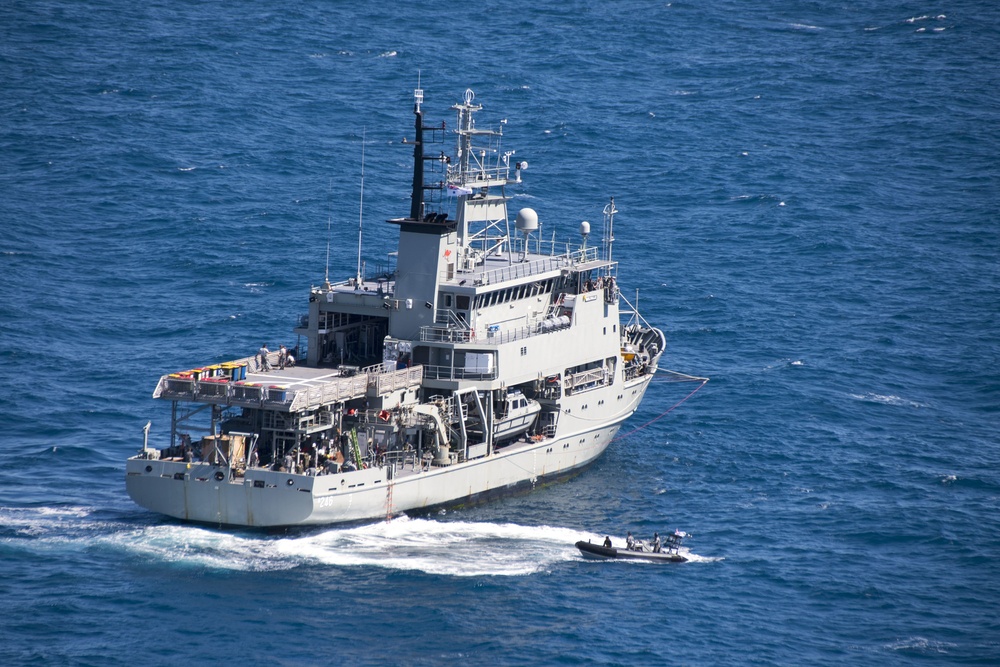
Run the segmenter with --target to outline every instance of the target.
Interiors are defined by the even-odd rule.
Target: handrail
[[[440,365],[424,365],[424,377],[428,379],[445,380],[495,380],[498,376],[498,369],[495,367],[487,371],[467,371],[465,368]]]
[[[477,280],[482,284],[487,285],[523,277],[527,277],[548,271],[562,268],[567,265],[568,256],[563,256],[548,257],[538,260],[513,264],[508,266],[484,272]]]
[[[320,384],[308,386],[266,385],[262,383],[231,382],[222,377],[195,379],[188,378],[172,378],[168,375],[162,376],[153,397],[184,398],[193,401],[201,398],[209,402],[219,402],[229,404],[268,404],[274,406],[287,406],[289,411],[295,412],[310,406],[341,402],[364,396],[370,388],[382,394],[419,385],[423,377],[423,366],[417,365],[401,369],[385,370],[382,365],[365,368],[365,372],[349,377],[341,377],[325,380]]]
[[[420,327],[420,340],[424,342],[444,342],[457,343],[470,342],[475,338],[474,331],[470,329],[453,329],[443,325],[428,325]]]

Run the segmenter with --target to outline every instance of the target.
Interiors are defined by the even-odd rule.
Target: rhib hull
[[[660,552],[640,551],[611,547],[607,547],[589,542],[579,541],[575,544],[585,558],[608,560],[639,560],[653,562],[687,562],[687,558],[674,551],[664,550]]]

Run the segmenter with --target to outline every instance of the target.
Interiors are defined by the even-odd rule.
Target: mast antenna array
[[[327,243],[326,252],[326,261],[324,283],[326,289],[330,289],[329,274],[331,237],[332,231],[332,190],[333,182],[331,178],[329,189],[329,193],[331,209],[328,215]]]
[[[361,177],[360,188],[359,220],[358,235],[358,248],[357,261],[356,284],[360,284],[362,280],[362,262],[361,258],[362,252],[363,209],[364,193],[365,161],[365,152],[366,128],[363,128],[362,143]]]
[[[602,239],[604,258],[608,264],[607,272],[612,272],[612,256],[614,237],[613,227],[614,215],[618,212],[615,206],[614,199],[612,196],[609,203],[603,208],[604,222],[604,233]]]

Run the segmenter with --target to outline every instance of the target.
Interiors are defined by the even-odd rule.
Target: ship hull
[[[308,476],[252,468],[236,480],[226,480],[227,468],[201,463],[131,459],[127,462],[126,489],[134,501],[144,508],[179,519],[216,525],[267,527],[332,524],[381,519],[404,513],[422,513],[439,509],[479,503],[532,490],[538,486],[572,476],[582,471],[602,454],[620,428],[620,421],[591,430],[498,452],[492,456],[397,477],[385,467],[340,474]]]

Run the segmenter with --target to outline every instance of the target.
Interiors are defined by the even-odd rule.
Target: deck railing
[[[493,380],[497,378],[497,367],[485,371],[481,370],[472,370],[461,367],[454,367],[442,365],[423,365],[424,377],[428,379],[447,380]]]
[[[610,374],[605,367],[592,369],[573,374],[566,375],[565,380],[565,388],[567,394],[574,394],[604,386],[609,382]]]
[[[418,365],[406,368],[386,371],[382,365],[370,367],[354,376],[325,379],[320,384],[306,385],[267,385],[259,382],[233,381],[222,377],[194,378],[162,376],[153,397],[219,404],[254,405],[297,411],[313,406],[324,405],[351,400],[365,395],[370,389],[381,395],[400,389],[418,386],[423,379],[423,367]]]

